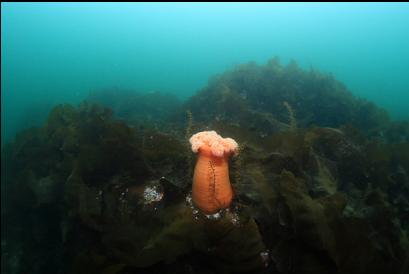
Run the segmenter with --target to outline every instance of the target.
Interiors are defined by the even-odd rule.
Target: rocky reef
[[[386,112],[372,103],[354,97],[346,87],[332,77],[312,70],[302,70],[294,62],[283,67],[275,57],[265,65],[245,64],[211,79],[208,85],[184,103],[170,96],[158,93],[143,95],[109,89],[92,95],[80,106],[58,105],[53,108],[44,126],[23,131],[2,150],[1,208],[2,226],[2,273],[101,273],[105,274],[158,273],[214,274],[221,273],[409,273],[409,123],[392,121]],[[188,139],[193,132],[212,129],[236,140],[240,146],[240,155],[231,159],[230,176],[235,194],[232,207],[212,215],[204,215],[193,205],[190,192],[195,158],[188,145]]]

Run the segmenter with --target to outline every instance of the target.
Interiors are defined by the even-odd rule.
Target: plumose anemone
[[[205,214],[213,214],[217,212],[221,209],[228,208],[232,202],[233,196],[233,191],[229,178],[228,159],[231,154],[237,155],[238,151],[238,145],[236,141],[230,138],[223,138],[214,131],[205,131],[194,134],[189,140],[192,146],[192,151],[199,154],[195,167],[193,179],[192,194],[192,198],[195,205]]]

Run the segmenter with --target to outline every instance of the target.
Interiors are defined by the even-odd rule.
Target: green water
[[[345,84],[354,95],[368,99],[385,108],[394,119],[408,119],[409,93],[409,3],[397,3],[266,4],[115,4],[111,3],[59,4],[1,3],[1,116],[2,144],[24,128],[42,123],[52,105],[65,102],[79,103],[92,91],[108,87],[117,87],[145,92],[160,91],[173,93],[182,98],[188,98],[205,85],[210,77],[241,63],[253,60],[262,63],[276,55],[285,63],[294,58],[302,68],[313,68],[333,75]]]

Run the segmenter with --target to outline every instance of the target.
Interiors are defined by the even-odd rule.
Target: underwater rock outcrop
[[[212,80],[208,86],[182,105],[169,103],[170,107],[150,120],[144,119],[156,109],[149,107],[136,110],[122,106],[125,101],[118,99],[113,111],[122,111],[120,120],[111,109],[88,103],[79,106],[59,105],[52,110],[44,126],[23,131],[2,152],[2,273],[118,273],[336,273],[406,273],[409,267],[409,147],[407,122],[392,122],[383,111],[370,103],[355,99],[343,85],[332,78],[313,71],[304,72],[294,64],[283,67],[274,59],[264,66],[253,64],[244,65]],[[192,133],[200,130],[213,130],[235,139],[240,144],[238,157],[229,158],[229,176],[235,197],[230,207],[214,214],[203,214],[194,205],[190,191],[192,182],[194,159],[188,140]],[[161,102],[160,95],[151,95],[149,102]],[[138,104],[153,106],[141,100]]]
[[[164,129],[171,130],[174,125],[170,125],[172,116],[181,108],[182,103],[180,99],[174,95],[157,91],[146,93],[142,93],[130,90],[123,89],[115,87],[117,88],[108,88],[94,91],[85,99],[90,103],[98,104],[112,109],[116,118],[126,121],[130,125],[141,127],[159,128]]]
[[[246,63],[212,78],[206,87],[193,96],[185,103],[184,108],[190,110],[197,121],[208,123],[215,120],[233,123],[265,135],[287,130],[295,127],[306,128],[313,126],[328,127],[336,128],[345,125],[351,125],[365,132],[367,136],[380,137],[389,141],[409,141],[407,122],[391,122],[387,112],[368,101],[354,97],[343,84],[332,77],[312,69],[307,71],[300,68],[294,61],[284,66],[277,57],[270,60],[264,65],[259,65],[254,62]],[[212,108],[202,108],[207,105]]]

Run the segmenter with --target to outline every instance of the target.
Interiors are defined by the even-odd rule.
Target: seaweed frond
[[[193,119],[192,112],[189,110],[186,111],[187,121],[185,133],[185,137],[187,145],[187,153],[186,157],[188,170],[187,169],[187,174],[189,177],[193,176],[192,154],[190,147],[189,140],[188,142],[189,139],[192,135]]]
[[[287,110],[289,115],[289,123],[290,129],[291,131],[295,131],[297,128],[297,124],[294,110],[291,106],[287,101],[284,101],[283,104]]]

